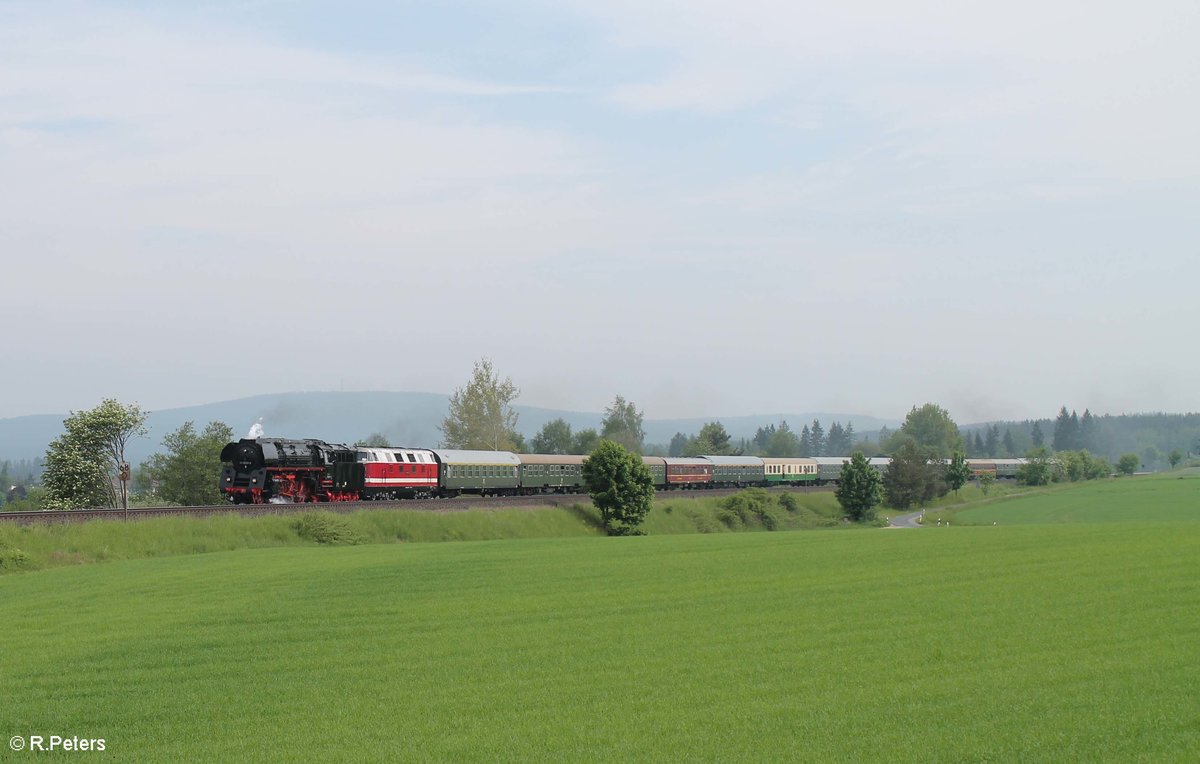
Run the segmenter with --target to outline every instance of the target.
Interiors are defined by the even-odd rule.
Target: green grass
[[[1147,522],[1200,521],[1200,475],[1191,472],[1085,482],[1067,488],[959,510],[955,512],[926,511],[927,522],[940,516],[951,518],[953,522],[978,525],[1048,523]]]
[[[105,737],[108,750],[88,759],[132,761],[582,760],[935,761],[1195,761],[1200,755],[1200,587],[1200,525],[1191,523],[957,528],[942,532],[748,533],[263,549],[73,567],[0,578],[2,733]]]
[[[255,548],[315,545],[314,536],[301,530],[303,514],[250,517],[231,515],[202,518],[163,518],[125,523],[118,520],[81,523],[19,526],[0,523],[0,574],[71,565]],[[385,543],[602,536],[599,514],[590,504],[577,503],[558,508],[517,509],[434,512],[423,510],[373,510],[338,516],[328,522],[344,524],[343,543]],[[758,517],[733,518],[721,508],[724,500],[700,495],[696,497],[673,497],[657,502],[642,527],[649,534],[710,533],[767,529]],[[796,493],[796,511],[788,511],[774,503],[779,493],[763,494],[773,506],[771,524],[776,531],[837,526],[840,510],[831,492]],[[331,518],[330,513],[318,512],[317,517]]]

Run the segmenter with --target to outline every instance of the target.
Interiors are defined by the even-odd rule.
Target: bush
[[[779,496],[778,500],[783,509],[792,514],[794,514],[798,512],[800,508],[799,502],[795,495],[791,493],[785,493]]]
[[[292,526],[300,538],[323,544],[357,544],[360,540],[359,536],[353,531],[345,518],[330,512],[320,511],[301,514],[297,517]]]
[[[21,569],[27,566],[29,562],[29,558],[27,554],[20,549],[12,548],[0,548],[0,570],[7,571],[11,571]]]
[[[775,503],[772,497],[765,489],[753,488],[742,491],[723,500],[718,505],[717,518],[731,529],[757,521],[769,530],[775,530],[779,524],[779,519],[775,509]]]
[[[716,532],[720,529],[709,516],[701,512],[689,508],[684,510],[686,514],[690,517],[699,533],[711,533]]]
[[[1116,469],[1119,474],[1129,476],[1133,475],[1140,465],[1140,460],[1137,454],[1129,453],[1121,456],[1118,462]]]

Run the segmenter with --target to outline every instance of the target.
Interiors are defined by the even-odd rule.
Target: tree
[[[1171,469],[1175,469],[1182,460],[1183,458],[1183,454],[1180,449],[1176,448],[1169,452],[1167,458]]]
[[[927,502],[938,496],[948,492],[948,487],[942,476],[941,465],[930,462],[930,452],[924,449],[913,440],[906,440],[903,444],[893,455],[890,463],[883,477],[883,485],[888,504],[895,509],[905,509],[913,505]]]
[[[994,424],[986,428],[986,435],[984,443],[984,451],[983,456],[987,458],[996,458],[999,454],[998,448],[1000,439],[998,425]]]
[[[851,450],[851,443],[847,440],[845,430],[839,422],[835,421],[831,425],[826,437],[826,445],[825,450],[827,455],[832,456],[843,456],[849,454]]]
[[[1052,464],[1049,450],[1044,446],[1032,448],[1026,455],[1026,460],[1017,470],[1017,480],[1025,485],[1034,486],[1048,485],[1052,477]]]
[[[354,443],[354,447],[377,448],[389,448],[390,444],[388,438],[381,433],[377,432],[372,432],[367,438],[359,440]],[[227,440],[232,440],[232,432],[230,436]]]
[[[575,433],[571,453],[581,455],[590,453],[600,444],[600,434],[593,428],[586,428]]]
[[[1113,470],[1112,466],[1106,458],[1100,457],[1092,456],[1085,450],[1082,454],[1087,458],[1085,466],[1085,477],[1088,479],[1104,479],[1112,476]]]
[[[985,445],[978,429],[974,434],[973,443],[973,449],[975,456],[983,458],[987,456]]]
[[[947,410],[933,403],[928,403],[920,407],[913,406],[899,432],[912,438],[918,446],[928,451],[929,455],[935,458],[948,458],[952,452],[963,450],[962,440],[957,426],[950,416]]]
[[[1078,441],[1077,448],[1085,450],[1096,451],[1098,438],[1096,417],[1090,413],[1090,409],[1086,409],[1079,421]]]
[[[810,438],[811,456],[821,456],[827,454],[826,447],[826,439],[824,430],[818,420],[814,419],[810,431]]]
[[[447,448],[510,451],[514,450],[517,439],[515,428],[518,417],[511,404],[521,393],[506,376],[502,381],[488,358],[476,362],[471,379],[465,388],[456,389],[450,400],[448,414],[439,426],[443,436],[443,443]]]
[[[1137,470],[1140,465],[1140,460],[1137,454],[1132,453],[1128,453],[1121,456],[1118,461],[1116,468],[1118,474],[1128,476],[1132,476]]]
[[[572,453],[573,441],[573,435],[571,425],[561,418],[557,418],[546,423],[531,441],[531,448],[534,454],[567,454]]]
[[[683,452],[684,456],[693,457],[703,455],[731,455],[736,450],[730,445],[731,437],[719,421],[705,423],[697,436],[689,441]]]
[[[986,497],[990,492],[991,488],[997,480],[996,475],[987,471],[979,476],[979,484],[982,492]]]
[[[671,439],[668,450],[669,457],[677,457],[681,456],[689,440],[688,436],[678,431]]]
[[[945,471],[945,481],[950,488],[957,495],[962,486],[971,478],[972,474],[971,468],[966,462],[966,457],[964,453],[960,451],[954,453],[948,466]]]
[[[64,421],[65,433],[50,443],[45,458],[46,467],[42,480],[47,492],[47,506],[60,509],[96,506],[128,507],[128,464],[125,457],[126,446],[132,438],[146,435],[145,421],[148,414],[135,405],[125,406],[113,399],[105,399],[100,405],[90,411],[74,412]]]
[[[1142,462],[1143,466],[1148,466],[1154,469],[1162,456],[1161,452],[1155,445],[1149,445],[1142,450]]]
[[[603,526],[610,535],[640,535],[641,531],[637,529],[650,509],[654,494],[653,480],[641,457],[613,441],[605,439],[601,441],[582,466],[582,477],[595,506],[599,509]]]
[[[89,507],[116,506],[116,500],[107,469],[97,448],[90,438],[69,428],[67,432],[52,441],[49,445],[44,459],[45,469],[41,480],[46,491],[46,507],[50,509],[71,509]]]
[[[776,429],[774,425],[768,425],[765,427],[759,427],[756,431],[754,438],[752,440],[758,452],[762,453],[766,452],[775,433]]]
[[[800,457],[810,457],[814,456],[812,446],[811,434],[807,424],[803,426],[800,438]]]
[[[1044,446],[1044,434],[1040,426],[1039,422],[1035,421],[1032,426],[1031,435],[1033,445],[1035,448]]]
[[[1069,481],[1076,482],[1084,478],[1085,470],[1085,452],[1079,451],[1065,451],[1056,453],[1055,472],[1055,482]]]
[[[633,452],[640,453],[642,449],[644,439],[643,414],[631,401],[626,401],[621,395],[617,395],[612,405],[606,408],[600,432],[602,438],[613,440]]]
[[[1075,412],[1068,413],[1064,404],[1055,422],[1052,443],[1052,447],[1054,451],[1072,450],[1077,448],[1079,437],[1079,425],[1078,418]]]
[[[801,452],[801,441],[790,428],[785,420],[781,420],[779,427],[775,431],[767,447],[767,455],[774,457],[798,457]]]
[[[872,467],[862,451],[855,451],[851,456],[849,461],[844,464],[835,494],[838,501],[849,519],[856,522],[866,522],[874,519],[874,508],[882,499],[882,487],[879,472]]]
[[[156,453],[142,465],[142,472],[150,479],[159,483],[155,494],[167,502],[187,506],[222,504],[224,498],[219,485],[222,464],[220,458],[221,451],[234,437],[233,429],[221,422],[210,422],[201,434],[197,434],[193,422],[189,421],[163,439],[163,446],[167,449],[166,453]]]
[[[1007,457],[1012,457],[1017,453],[1014,438],[1012,434],[1011,428],[1006,428],[1002,442],[1004,447],[1004,455]]]
[[[514,453],[529,453],[530,450],[524,436],[521,433],[514,431],[509,434],[511,445],[508,450]]]

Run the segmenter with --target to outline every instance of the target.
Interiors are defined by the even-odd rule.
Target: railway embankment
[[[264,505],[253,508],[188,508],[189,512],[165,508],[131,511],[129,522],[121,511],[99,511],[89,517],[43,517],[40,522],[0,522],[0,575],[64,566],[257,548],[360,544],[387,544],[603,536],[598,514],[586,496],[555,496],[511,500],[481,499],[444,501],[433,510],[416,501],[364,508],[341,505]],[[831,490],[761,490],[685,492],[660,495],[642,527],[648,535],[748,532],[859,528],[840,521],[841,511]]]

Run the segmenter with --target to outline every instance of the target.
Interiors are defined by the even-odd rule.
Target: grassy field
[[[935,531],[707,534],[265,549],[77,566],[0,578],[2,732],[105,738],[107,750],[88,759],[132,761],[223,760],[469,760],[1122,761],[1195,761],[1200,755],[1200,587],[1200,523],[1154,523],[964,527]]]
[[[1085,482],[1068,488],[954,511],[927,511],[927,518],[953,517],[955,522],[975,525],[1049,523],[1140,522],[1200,522],[1200,475],[1193,471],[1120,479]]]
[[[313,546],[319,539],[299,526],[300,515],[247,517],[231,515],[203,518],[164,518],[126,523],[118,521],[22,526],[0,524],[0,575],[71,565],[266,547]],[[382,543],[603,536],[598,513],[590,504],[577,503],[558,508],[446,511],[380,509],[336,516],[322,513],[329,524],[342,528],[340,543],[378,544]],[[701,494],[672,496],[657,502],[642,527],[647,534],[718,533],[736,531],[787,530],[836,527],[841,513],[832,492],[793,493],[791,509],[777,503],[782,493],[757,493],[761,505],[748,500],[736,505]]]

